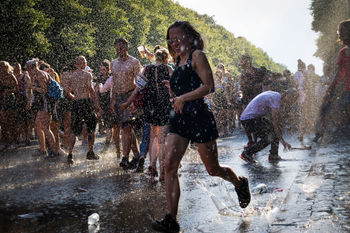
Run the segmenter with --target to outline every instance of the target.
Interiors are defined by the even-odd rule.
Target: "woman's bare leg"
[[[164,168],[165,158],[165,141],[168,130],[168,126],[159,126],[158,143],[159,141],[159,152],[158,156],[159,162],[159,169],[160,171],[159,180],[164,180],[164,176],[165,172]]]
[[[167,154],[165,160],[165,187],[166,191],[167,205],[168,212],[175,220],[177,215],[178,209],[178,204],[180,196],[180,187],[178,173],[178,168],[182,158],[188,146],[189,140],[180,136],[176,134],[168,134],[166,141],[166,148]]]
[[[241,185],[240,181],[238,177],[233,171],[230,167],[222,166],[221,167],[218,161],[218,153],[216,141],[214,141],[216,140],[204,143],[196,143],[197,148],[198,146],[198,151],[203,162],[209,175],[221,177],[221,178],[234,184],[235,187],[239,187]]]

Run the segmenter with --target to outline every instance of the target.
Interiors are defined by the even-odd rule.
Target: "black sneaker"
[[[87,153],[87,157],[85,157],[89,160],[98,160],[99,158],[100,157],[93,152],[94,151],[90,151]]]
[[[127,168],[129,164],[128,158],[124,157],[123,157],[121,162],[120,162],[119,166],[123,168]]]
[[[140,158],[135,171],[137,173],[142,173],[144,169],[144,161],[145,159],[144,158]]]
[[[247,155],[247,154],[243,152],[240,156],[241,159],[249,163],[256,163],[256,161],[254,160],[252,155]]]
[[[130,161],[132,162],[129,162],[127,169],[130,169],[131,170],[136,168],[138,164],[139,159],[135,157],[132,157],[134,158]]]
[[[72,154],[69,154],[67,157],[67,163],[71,165],[75,163],[74,162]]]
[[[175,233],[179,232],[180,228],[179,225],[176,220],[172,218],[173,217],[169,214],[168,214],[160,221],[156,220],[156,221],[152,223],[152,229],[159,232],[174,233]]]
[[[237,187],[235,188],[238,198],[240,207],[242,208],[246,208],[249,204],[251,199],[251,196],[249,188],[248,180],[247,178],[242,176],[243,177],[239,177],[239,178],[242,182],[241,186],[238,189]]]

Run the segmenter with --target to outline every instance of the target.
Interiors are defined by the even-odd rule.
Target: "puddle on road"
[[[217,210],[220,215],[225,216],[239,217],[241,218],[248,219],[254,217],[258,217],[267,224],[270,224],[274,221],[280,210],[280,208],[285,200],[287,195],[284,190],[278,189],[271,190],[266,193],[260,194],[252,194],[251,201],[248,207],[244,209],[240,208],[238,202],[234,189],[232,185],[228,186],[229,183],[224,181],[220,181],[217,186],[219,191],[214,195],[213,185],[198,180],[195,182],[198,187],[204,191],[209,195]]]
[[[323,182],[323,178],[322,178],[318,176],[309,176],[305,178],[303,182],[302,188],[305,193],[310,194],[316,192],[317,189],[321,186]]]

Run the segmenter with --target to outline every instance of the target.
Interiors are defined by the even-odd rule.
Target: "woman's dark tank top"
[[[198,88],[203,84],[199,76],[195,71],[191,65],[192,59],[192,52],[191,52],[186,64],[182,66],[179,66],[180,59],[177,60],[176,67],[170,80],[170,84],[171,88],[174,93],[175,97],[177,97],[194,90]],[[206,108],[208,107],[204,102],[204,98],[200,98],[192,101],[187,102],[184,104],[183,113],[185,113]]]

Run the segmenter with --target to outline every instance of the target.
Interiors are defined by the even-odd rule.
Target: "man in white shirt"
[[[269,159],[269,161],[275,161],[281,159],[278,155],[279,140],[285,148],[289,149],[291,146],[283,139],[281,131],[281,115],[285,110],[285,106],[290,106],[294,104],[298,97],[298,91],[294,88],[290,88],[281,95],[280,93],[272,91],[266,91],[256,96],[247,106],[243,112],[240,119],[244,128],[248,133],[253,134],[260,139],[252,145],[245,148],[241,155],[242,159],[248,162],[254,162],[253,155],[254,154],[260,151],[270,144],[271,144]],[[270,115],[272,123],[268,118]]]

